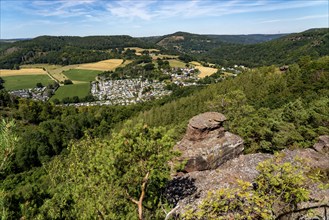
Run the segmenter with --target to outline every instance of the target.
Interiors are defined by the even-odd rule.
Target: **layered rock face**
[[[179,160],[187,162],[184,169],[186,173],[182,175],[177,175],[173,180],[169,182],[167,187],[163,193],[170,203],[174,205],[173,216],[178,216],[186,211],[186,208],[198,209],[197,207],[207,195],[209,191],[214,191],[223,188],[230,188],[239,187],[237,180],[249,181],[251,184],[259,174],[256,168],[259,163],[274,157],[274,155],[261,153],[245,155],[241,155],[243,149],[243,140],[238,136],[224,130],[223,123],[226,119],[224,115],[214,112],[208,112],[193,117],[189,122],[186,134],[183,138],[174,148],[182,153]],[[329,170],[329,135],[319,136],[317,143],[312,148],[291,150],[282,150],[283,157],[281,162],[291,162],[296,158],[301,158],[305,159],[304,164],[314,170]],[[299,204],[298,208],[301,209],[308,207],[319,207],[312,210],[315,216],[329,217],[329,215],[323,213],[323,208],[319,208],[321,204],[329,204],[329,189],[325,188],[319,188],[316,182],[307,184],[310,191],[310,201]],[[305,213],[296,213],[287,219],[297,219],[298,215],[305,215],[303,219],[307,219]],[[275,212],[280,213],[280,207],[276,211]]]
[[[223,188],[231,188],[238,187],[237,180],[252,182],[259,174],[256,168],[258,163],[274,157],[270,154],[259,153],[255,154],[241,155],[238,157],[228,161],[214,170],[197,171],[186,174],[178,178],[175,178],[175,181],[190,179],[189,181],[190,185],[186,186],[190,194],[185,194],[181,191],[179,195],[175,192],[166,191],[169,193],[173,193],[175,195],[165,195],[169,197],[175,197],[176,200],[173,204],[179,208],[175,211],[177,216],[180,213],[184,213],[186,208],[197,209],[198,204],[200,204],[203,199],[206,198],[209,191],[214,191]],[[283,150],[284,157],[282,159],[282,163],[286,162],[290,162],[294,160],[294,158],[304,158],[307,166],[308,166],[312,169],[320,169],[324,170],[329,169],[329,156],[326,154],[320,153],[310,148],[306,149],[288,150]],[[308,186],[311,192],[310,195],[310,202],[305,202],[299,205],[300,209],[307,207],[316,207],[329,202],[329,189],[326,188],[322,189],[319,188],[317,183],[315,181]],[[323,216],[323,208],[319,208],[311,210],[319,216]],[[186,190],[182,186],[181,189]],[[295,215],[299,215],[302,213],[298,213]],[[298,219],[297,218],[288,218],[291,219]],[[327,217],[329,217],[329,212]]]
[[[184,170],[185,172],[189,172],[207,170],[215,169],[223,163],[240,155],[244,151],[243,143],[243,139],[238,136],[226,131],[223,126],[223,123],[226,119],[224,115],[216,112],[207,112],[193,117],[189,122],[187,131],[184,137],[174,148],[182,153],[181,157],[178,159],[181,161],[187,161]]]
[[[329,135],[323,135],[318,138],[318,142],[315,144],[314,144],[313,148],[318,152],[320,153],[329,154]]]

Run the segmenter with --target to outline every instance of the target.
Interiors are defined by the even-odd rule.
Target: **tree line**
[[[241,136],[245,141],[245,153],[262,152],[272,153],[285,148],[302,148],[312,146],[318,136],[329,132],[329,56],[314,60],[309,57],[302,57],[296,64],[290,65],[287,71],[281,72],[274,66],[264,67],[245,71],[236,77],[224,80],[207,86],[182,89],[178,87],[173,96],[164,99],[131,106],[67,107],[56,106],[52,104],[13,98],[4,91],[0,91],[1,103],[1,116],[7,120],[15,119],[15,125],[7,126],[14,129],[8,131],[0,130],[16,147],[6,161],[6,168],[1,170],[0,203],[2,212],[8,219],[33,218],[71,219],[91,217],[137,219],[141,216],[147,219],[163,219],[170,206],[162,196],[161,191],[169,177],[168,160],[177,154],[171,151],[173,145],[184,134],[187,122],[193,116],[206,111],[218,111],[226,115],[228,120],[224,125],[228,130]],[[239,195],[249,195],[247,191],[242,191]],[[290,184],[294,179],[285,179]],[[296,188],[302,186],[297,182]],[[262,198],[256,197],[260,202]]]

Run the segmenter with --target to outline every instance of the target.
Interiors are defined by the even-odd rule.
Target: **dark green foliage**
[[[40,82],[36,84],[37,89],[38,88],[42,88],[43,87],[42,82],[41,84]]]
[[[63,82],[64,85],[69,85],[74,83],[69,79],[65,79]]]
[[[324,57],[316,61],[311,61],[307,66],[301,67],[292,65],[286,73],[277,73],[274,67],[261,68],[246,72],[233,79],[229,79],[225,80],[220,83],[211,85],[207,87],[199,92],[192,95],[172,102],[162,106],[152,108],[150,111],[141,113],[139,117],[144,119],[149,124],[156,126],[160,125],[175,126],[181,123],[186,123],[188,119],[199,113],[211,110],[224,113],[227,117],[226,127],[231,131],[238,134],[244,138],[246,147],[246,152],[271,152],[290,147],[306,147],[311,145],[316,137],[329,131],[328,127],[329,113],[329,88],[329,69],[328,65],[329,57]]]
[[[54,196],[43,205],[42,209],[42,216],[53,219],[66,218],[88,219],[98,217],[107,219],[137,219],[138,214],[136,205],[130,200],[139,200],[142,193],[145,193],[143,200],[144,211],[143,216],[147,219],[154,219],[157,214],[157,209],[160,204],[161,189],[169,176],[169,166],[167,162],[175,155],[172,151],[172,146],[174,143],[169,132],[162,128],[150,128],[142,124],[133,125],[129,122],[124,125],[124,129],[118,133],[114,133],[110,141],[104,140],[87,140],[77,143],[70,148],[67,158],[57,158],[49,165],[50,176],[54,182],[51,187]],[[145,181],[146,187],[141,187]]]
[[[329,33],[327,27],[322,29],[312,29],[301,33],[288,35],[276,40],[258,44],[246,45],[224,44],[216,48],[209,51],[210,52],[201,56],[209,61],[225,66],[236,64],[250,66],[260,66],[276,64],[281,65],[290,64],[296,62],[302,56],[310,55],[313,58],[318,58],[322,56],[329,55]]]
[[[14,107],[18,102],[17,98],[9,94],[6,90],[2,89],[0,91],[0,108],[5,107]]]
[[[171,78],[168,74],[163,74],[161,70],[159,68],[155,70],[155,66],[152,62],[152,58],[147,55],[145,55],[140,57],[140,58],[129,64],[124,67],[119,67],[114,70],[116,71],[106,71],[98,75],[101,77],[103,77],[107,79],[116,80],[120,79],[137,78],[141,78],[144,80],[146,79],[151,80],[156,79],[162,81],[166,79]],[[167,60],[165,65],[169,64]],[[161,67],[165,67],[167,66],[163,66]]]
[[[0,76],[0,90],[4,88],[3,83],[5,82]]]
[[[175,129],[175,138],[183,134],[188,120],[195,115],[209,110],[223,112],[228,119],[224,126],[232,132],[242,136],[245,141],[245,152],[273,152],[286,148],[311,147],[318,136],[329,133],[329,56],[314,60],[303,56],[296,65],[291,65],[286,72],[278,72],[274,66],[259,68],[244,72],[233,78],[229,78],[207,86],[182,88],[174,85],[168,85],[173,91],[172,95],[156,101],[129,106],[63,107],[48,103],[37,102],[21,99],[18,104],[4,90],[0,91],[0,99],[3,103],[0,110],[2,117],[11,117],[17,120],[17,134],[20,138],[10,164],[10,172],[1,177],[0,192],[4,196],[5,212],[13,219],[25,218],[32,219],[38,216],[61,219],[75,219],[79,217],[89,219],[90,216],[99,216],[104,210],[116,210],[116,213],[108,211],[110,218],[132,219],[137,217],[136,206],[127,199],[126,189],[131,197],[138,199],[141,180],[147,174],[126,165],[133,161],[140,166],[144,160],[153,159],[153,148],[144,152],[138,148],[145,149],[157,142],[147,140],[145,145],[133,145],[144,141],[143,137],[159,140],[153,127],[164,126]],[[82,173],[59,172],[65,179],[69,174],[71,179],[77,182],[76,188],[61,179],[52,179],[62,183],[54,190],[49,189],[49,176],[36,167],[47,164],[58,154],[61,167],[52,166],[53,173],[58,170],[66,171],[69,163],[75,160],[82,163],[71,163],[75,171],[82,169]],[[160,202],[157,192],[145,198],[145,216],[154,219],[159,218]],[[125,75],[124,70],[133,74],[133,70],[139,70],[147,77],[143,64],[134,63],[127,70],[118,68],[115,72]],[[150,182],[150,192],[156,192],[165,178],[160,176]],[[123,121],[132,119],[134,125],[143,119],[150,127],[139,126],[127,129]],[[114,139],[104,140],[120,129],[125,128],[124,133],[113,135]],[[91,183],[98,194],[92,194],[89,188],[85,188],[87,183]],[[144,159],[140,161],[131,155],[132,152]],[[67,150],[71,143],[76,147],[75,151]],[[125,173],[132,174],[133,181]],[[87,136],[89,140],[78,141]],[[138,184],[128,187],[129,183]],[[79,175],[75,180],[73,174]],[[103,140],[93,140],[97,137]],[[89,179],[83,174],[89,174]]]
[[[10,44],[10,48],[4,47],[0,52],[0,68],[6,69],[10,69],[14,68],[15,64],[46,63],[65,65],[93,62],[113,58],[117,58],[121,56],[115,48],[134,47],[152,47],[152,45],[135,38],[128,36],[100,36],[78,37],[62,37],[42,36],[29,40],[20,41]],[[110,53],[107,50],[112,49]]]
[[[286,35],[288,34],[261,34],[239,35],[204,35],[194,34],[183,32],[178,32],[168,35],[151,37],[147,37],[139,38],[147,42],[153,43],[157,43],[166,38],[173,36],[182,36],[186,39],[191,42],[195,42],[195,44],[206,44],[212,45],[214,42],[219,43],[227,43],[248,44],[252,44],[259,43],[276,39]]]

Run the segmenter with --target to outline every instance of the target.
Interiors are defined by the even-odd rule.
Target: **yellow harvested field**
[[[195,68],[200,70],[200,74],[198,76],[199,78],[203,78],[207,76],[209,76],[217,72],[218,70],[215,68],[207,67],[199,66],[195,66],[197,67]]]
[[[0,69],[0,77],[3,76],[9,76],[26,75],[41,75],[46,74],[48,73],[41,68],[21,68],[23,69],[16,70]]]
[[[202,64],[196,61],[192,61],[192,62],[189,63],[196,66],[201,66]]]
[[[76,69],[83,69],[96,70],[105,71],[114,70],[122,64],[123,60],[121,59],[108,59],[110,60],[105,60],[93,63],[91,63],[81,64],[76,67]]]
[[[55,79],[59,82],[63,81],[68,78],[63,74],[61,73],[67,70],[76,68],[79,65],[70,65],[66,66],[47,64],[30,64],[28,65],[23,65],[20,67],[25,68],[45,68],[49,74],[49,75]]]

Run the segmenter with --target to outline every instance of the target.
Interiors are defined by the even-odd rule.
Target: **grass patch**
[[[53,83],[53,80],[47,75],[29,75],[21,76],[23,75],[20,75],[16,76],[5,76],[1,77],[5,80],[4,87],[8,90],[12,90],[25,89],[37,87],[36,86],[37,83],[41,83],[45,86],[51,83]]]
[[[53,100],[57,98],[57,99],[62,100],[63,98],[70,97],[78,96],[79,98],[83,98],[89,94],[90,88],[90,84],[88,83],[83,83],[79,84],[75,84],[62,86],[58,88],[54,96],[52,96],[50,100]]]
[[[30,64],[28,65],[23,65],[20,67],[25,68],[45,68],[52,77],[53,77],[60,82],[66,80],[64,79],[69,79],[61,72],[76,68],[79,65],[70,65],[66,66],[47,64]]]
[[[185,64],[186,65],[184,62],[177,60],[168,60],[169,63],[171,67],[185,68]]]
[[[66,76],[73,81],[82,81],[86,82],[95,81],[95,77],[103,71],[93,70],[75,69],[71,69],[64,72],[62,73]]]

